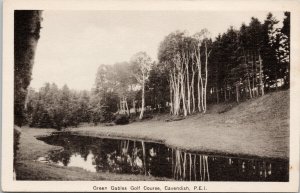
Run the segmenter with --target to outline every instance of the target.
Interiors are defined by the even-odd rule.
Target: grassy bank
[[[68,128],[67,130],[79,135],[88,136],[132,138],[152,140],[153,141],[163,141],[167,145],[173,147],[178,147],[186,150],[238,155],[288,159],[289,155],[289,91],[283,91],[272,93],[256,99],[249,100],[234,107],[229,111],[222,113],[217,113],[222,111],[222,105],[211,106],[206,115],[197,114],[180,121],[166,122],[164,117],[141,122],[136,122],[128,125],[118,126],[100,126],[90,127]],[[80,168],[56,166],[35,161],[38,157],[47,155],[49,151],[58,150],[62,147],[48,145],[43,142],[36,139],[36,136],[48,135],[55,130],[49,129],[44,129],[22,128],[16,167],[17,179],[22,180],[165,180],[165,179],[136,175],[122,175],[106,173],[92,173]]]

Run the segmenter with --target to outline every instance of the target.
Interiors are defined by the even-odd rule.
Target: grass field
[[[239,155],[289,159],[289,91],[281,91],[269,94],[259,98],[246,101],[221,114],[219,112],[223,105],[218,105],[210,106],[207,114],[203,115],[199,114],[180,121],[169,122],[165,122],[164,118],[158,117],[151,120],[133,123],[128,125],[118,126],[100,126],[90,127],[68,128],[67,130],[79,135],[90,136],[133,138],[165,142],[169,146],[182,148],[187,150]],[[163,179],[143,176],[93,173],[77,168],[49,165],[35,161],[38,157],[46,155],[50,151],[60,149],[61,147],[48,145],[43,142],[36,139],[35,136],[48,135],[55,130],[49,129],[44,129],[22,128],[21,133],[16,169],[17,173],[17,178],[21,180],[165,180]]]

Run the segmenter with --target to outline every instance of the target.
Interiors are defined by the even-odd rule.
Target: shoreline
[[[15,168],[16,176],[17,181],[26,181],[30,180],[39,181],[47,180],[64,181],[169,181],[173,179],[162,178],[150,176],[127,174],[120,174],[101,172],[90,172],[84,169],[77,167],[59,166],[54,164],[50,164],[37,161],[37,158],[47,155],[51,151],[58,151],[64,148],[60,146],[49,145],[37,139],[38,136],[46,136],[56,131],[53,129],[41,129],[27,128],[23,128],[18,128],[21,132],[19,148],[17,156]]]

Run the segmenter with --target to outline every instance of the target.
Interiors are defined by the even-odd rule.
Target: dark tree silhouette
[[[23,122],[24,118],[24,106],[27,93],[27,89],[30,83],[31,79],[32,68],[34,61],[35,50],[37,45],[38,40],[40,36],[41,23],[42,19],[41,14],[42,11],[18,11],[20,10],[14,12],[14,61],[15,65],[14,72],[15,77],[14,82],[14,121],[16,125],[21,126]]]

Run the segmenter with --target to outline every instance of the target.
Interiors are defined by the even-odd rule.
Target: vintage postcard
[[[5,0],[3,6],[3,17],[2,152],[1,185],[3,191],[32,192],[298,192],[299,174],[300,44],[300,2],[295,0],[284,1],[258,0],[195,1],[173,0],[166,1],[144,0],[98,0]]]

